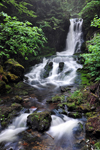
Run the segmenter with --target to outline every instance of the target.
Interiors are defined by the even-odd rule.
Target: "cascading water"
[[[53,138],[54,138],[56,145],[58,149],[61,148],[63,150],[63,149],[66,150],[72,150],[76,149],[74,150],[78,149],[76,148],[75,147],[75,142],[81,139],[81,142],[84,137],[83,135],[84,130],[82,126],[83,126],[83,121],[81,120],[71,118],[64,115],[63,114],[63,119],[62,119],[59,117],[58,116],[52,115],[52,119],[51,126],[47,133],[51,135],[52,137]]]
[[[69,85],[73,84],[76,76],[77,76],[77,72],[76,74],[77,69],[82,67],[82,65],[78,64],[74,58],[73,59],[73,54],[81,51],[81,45],[83,41],[82,36],[82,24],[83,20],[81,19],[71,19],[70,22],[70,26],[69,31],[66,42],[66,47],[64,51],[62,52],[57,52],[57,55],[52,57],[52,58],[47,59],[45,58],[43,59],[43,63],[36,65],[32,68],[31,72],[26,74],[25,76],[29,78],[28,79],[27,81],[24,81],[32,86],[39,88],[46,87],[50,87],[52,84],[53,88],[62,86]]]
[[[83,20],[81,19],[71,19],[70,22],[70,26],[68,35],[66,41],[66,47],[64,51],[62,52],[57,52],[56,56],[52,56],[54,57],[48,59],[44,58],[42,63],[36,65],[32,68],[31,72],[26,74],[25,76],[29,78],[24,82],[29,84],[31,84],[30,85],[42,90],[42,89],[47,90],[50,88],[54,91],[54,89],[56,89],[61,86],[69,85],[74,84],[74,81],[77,75],[76,71],[77,71],[78,68],[82,68],[82,65],[78,64],[74,58],[72,54],[80,52],[81,48],[81,45],[83,41],[82,36],[82,24]],[[53,137],[56,144],[59,149],[60,146],[65,147],[60,149],[66,150],[64,149],[68,148],[68,150],[72,150],[73,148],[73,142],[75,145],[75,141],[77,138],[77,140],[81,139],[81,134],[79,134],[83,131],[80,127],[80,124],[83,125],[83,121],[77,119],[73,119],[61,114],[62,117],[53,115],[52,116],[51,128],[46,132]],[[0,133],[0,142],[8,142],[7,146],[11,145],[13,141],[17,139],[17,134],[27,129],[26,124],[27,117],[33,110],[29,113],[26,113],[22,114],[14,120],[12,124],[6,129]],[[17,148],[13,149],[16,150],[16,149]],[[78,135],[76,134],[79,133]]]
[[[0,143],[3,142],[8,142],[7,145],[8,146],[12,145],[12,142],[17,140],[18,136],[17,135],[23,131],[24,131],[28,128],[26,126],[27,116],[36,110],[36,108],[31,108],[30,111],[30,113],[22,113],[17,117],[13,120],[12,124],[8,126],[8,128],[4,130],[0,133]]]

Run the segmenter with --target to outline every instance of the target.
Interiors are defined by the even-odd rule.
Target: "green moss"
[[[87,126],[89,127],[89,130],[95,129],[91,126]]]
[[[7,76],[9,76],[12,81],[14,81],[19,78],[19,77],[15,75],[10,73],[9,71]]]
[[[9,59],[4,63],[6,64],[10,64],[18,67],[18,66],[24,69],[24,67],[18,63],[18,62],[13,59]]]

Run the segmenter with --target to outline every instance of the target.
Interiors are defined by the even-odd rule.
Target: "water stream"
[[[40,88],[47,87],[45,88],[52,86],[53,90],[55,88],[61,87],[59,86],[69,85],[73,84],[76,76],[77,76],[77,74],[76,72],[78,68],[83,68],[81,67],[83,66],[76,62],[75,58],[73,56],[74,53],[79,53],[81,50],[81,45],[83,41],[82,32],[82,24],[83,20],[81,19],[71,19],[70,22],[70,26],[68,35],[66,41],[66,47],[64,51],[62,52],[57,52],[56,56],[54,56],[50,58],[46,59],[46,58],[43,59],[43,63],[38,64],[32,67],[32,70],[24,76],[28,77],[28,80],[24,82],[26,82],[32,86],[33,86],[39,89]]]
[[[51,95],[52,91],[54,92],[56,90],[60,88],[58,87],[72,85],[75,83],[75,79],[77,76],[77,70],[78,68],[82,68],[82,65],[78,63],[73,55],[73,54],[82,52],[81,51],[81,45],[83,41],[82,32],[82,24],[83,20],[81,19],[71,19],[70,22],[70,26],[68,35],[66,41],[66,46],[63,52],[57,52],[56,55],[49,58],[48,59],[44,58],[42,63],[33,66],[31,71],[25,75],[29,79],[24,81],[26,83],[34,87],[43,92],[47,93]],[[64,118],[61,118],[55,115],[52,115],[52,120],[50,129],[47,132],[54,138],[55,142],[58,147],[62,145],[66,150],[70,145],[71,150],[73,149],[73,143],[76,139],[77,135],[77,139],[81,139],[81,134],[80,125],[78,124],[83,124],[82,120],[70,118],[62,114]],[[31,113],[33,112],[31,110],[30,113],[24,113],[20,114],[20,116],[14,119],[13,123],[6,129],[0,133],[0,142],[8,142],[7,144],[9,145],[9,143],[14,141],[18,138],[17,135],[18,134],[23,131],[27,129],[26,124],[27,116]],[[75,131],[79,131],[78,133],[80,134],[76,135]]]

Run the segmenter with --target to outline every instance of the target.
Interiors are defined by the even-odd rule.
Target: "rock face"
[[[29,115],[27,119],[27,125],[34,130],[38,130],[38,131],[42,132],[48,129],[50,125],[51,121],[51,117],[50,112],[46,111],[44,112],[38,112],[40,113],[36,112],[34,113]]]

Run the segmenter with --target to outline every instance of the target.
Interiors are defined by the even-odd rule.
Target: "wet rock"
[[[49,74],[53,67],[53,62],[47,62],[46,66],[44,67],[43,78],[47,78],[49,75]]]
[[[23,66],[18,63],[18,62],[13,59],[10,59],[6,61],[5,64],[5,68],[8,73],[8,71],[15,75],[20,77],[22,79],[23,78],[24,68]]]
[[[60,62],[59,64],[59,68],[58,73],[62,72],[63,71],[64,63],[65,62]]]
[[[34,130],[38,130],[38,131],[42,132],[46,130],[50,127],[51,120],[51,116],[50,112],[46,111],[44,112],[34,112],[34,113],[29,115],[27,119],[27,125]]]
[[[23,137],[23,141],[24,139],[25,141],[30,143],[31,142],[36,142],[36,140],[39,141],[40,140],[39,133],[34,132],[34,134],[31,130],[31,132],[25,131],[21,133]]]
[[[72,69],[66,72],[65,71],[65,75],[69,75],[72,71]]]

